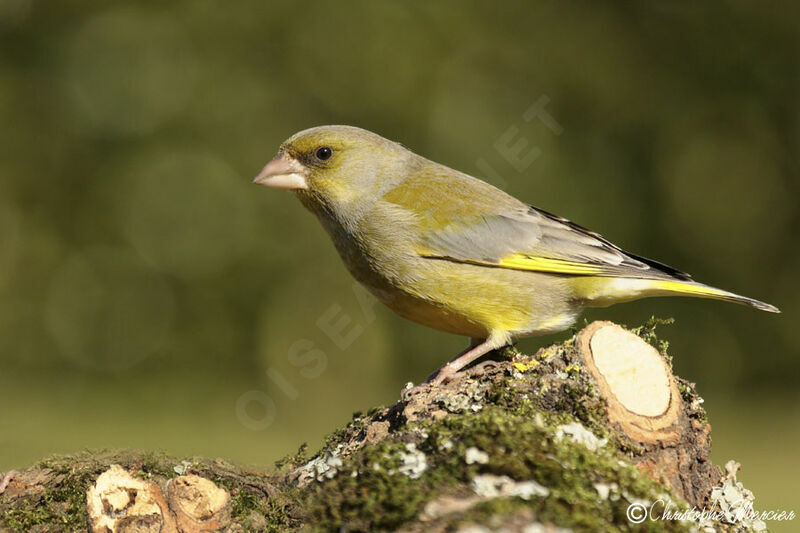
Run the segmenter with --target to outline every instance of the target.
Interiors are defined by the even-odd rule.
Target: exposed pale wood
[[[607,400],[609,422],[619,425],[625,434],[635,441],[646,443],[676,443],[680,438],[679,418],[682,404],[676,381],[664,357],[653,347],[638,336],[611,322],[593,322],[578,335],[578,346],[588,370],[596,382],[601,394]]]
[[[146,481],[136,477],[119,465],[114,464],[99,476],[96,481],[87,491],[87,508],[90,530],[94,533],[152,532],[169,533],[201,533],[217,531],[230,523],[230,494],[224,489],[219,487],[209,480],[196,475],[184,475],[171,480],[163,487],[152,481]]]
[[[168,532],[300,530],[322,522],[330,530],[379,530],[376,512],[364,511],[366,500],[375,509],[397,509],[394,490],[377,490],[366,472],[380,472],[408,483],[427,483],[456,469],[452,478],[443,477],[442,489],[419,503],[416,515],[407,516],[401,530],[412,532],[446,532],[481,519],[461,520],[483,501],[505,497],[502,487],[528,486],[537,479],[536,468],[557,469],[550,452],[600,453],[601,461],[581,471],[583,462],[568,466],[571,479],[597,479],[600,498],[616,509],[597,530],[626,529],[624,490],[641,490],[627,463],[659,483],[647,498],[656,499],[667,491],[698,507],[715,505],[711,494],[724,495],[722,471],[710,461],[710,426],[694,385],[673,376],[668,358],[629,331],[608,322],[596,322],[573,337],[529,355],[515,354],[513,359],[469,370],[444,386],[428,386],[390,406],[359,416],[332,436],[318,455],[309,457],[303,449],[285,461],[281,469],[271,474],[201,458],[186,460],[142,452],[99,452],[49,459],[17,473],[0,496],[0,531],[57,531],[68,519],[71,531],[83,531],[89,521],[93,530],[111,533],[157,531]],[[537,519],[528,508],[524,513],[493,514],[488,526],[515,531]],[[433,477],[413,477],[397,467],[397,454],[386,455],[383,446],[399,447],[419,468],[437,471]],[[511,479],[504,465],[510,450],[530,451],[528,447],[540,452],[526,455],[528,473]],[[559,509],[563,501],[548,495],[543,484],[535,497],[544,508]],[[585,507],[596,503],[592,492],[585,502],[585,487],[571,494],[568,486],[559,490]],[[482,443],[477,461],[463,439]],[[622,490],[622,499],[612,500],[609,493]],[[526,433],[517,435],[512,429],[524,424]],[[479,479],[497,490],[489,495]],[[436,438],[421,426],[441,432]],[[451,422],[462,429],[452,434]],[[474,415],[474,425],[462,425]],[[453,462],[455,452],[464,459]]]

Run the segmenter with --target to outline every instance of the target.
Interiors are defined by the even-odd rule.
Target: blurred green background
[[[267,464],[307,441],[313,446],[356,411],[395,401],[405,381],[418,381],[463,346],[465,340],[405,322],[358,292],[318,223],[289,193],[252,186],[250,180],[292,132],[319,124],[344,123],[371,129],[435,160],[494,182],[520,198],[596,230],[625,248],[691,272],[696,279],[776,304],[785,314],[773,315],[723,303],[683,299],[651,299],[588,313],[589,319],[604,318],[638,326],[651,315],[677,318],[662,334],[670,340],[677,373],[698,384],[714,427],[714,460],[738,459],[745,466],[740,478],[756,493],[758,508],[800,509],[800,394],[799,161],[800,135],[800,9],[796,3],[618,3],[389,3],[157,2],[0,0],[0,470],[24,466],[47,454],[103,447],[138,447]],[[554,123],[524,114],[534,103],[544,107]],[[503,147],[521,142],[522,162],[504,155]],[[521,342],[527,351],[564,335]],[[343,331],[340,339],[324,332],[330,325]]]

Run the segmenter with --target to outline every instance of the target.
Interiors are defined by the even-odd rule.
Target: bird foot
[[[401,392],[401,401],[408,402],[412,398],[417,395],[422,393],[427,387],[427,383],[422,383],[418,385],[414,386],[410,381],[406,386]]]
[[[479,377],[500,364],[495,361],[486,361],[462,371],[457,371],[446,365],[441,368],[429,376],[426,381],[418,385],[414,386],[410,383],[401,391],[401,399],[407,401],[414,396],[426,391],[449,383],[463,376],[471,378]]]
[[[457,370],[447,364],[429,376],[426,382],[428,385],[435,386],[449,383],[454,380],[464,376],[473,378],[478,377],[484,374],[488,371],[499,366],[500,362],[492,360],[488,360],[462,370]]]
[[[13,478],[18,472],[16,470],[12,470],[3,475],[0,471],[0,475],[2,478],[0,481],[0,495],[4,493],[8,485]]]
[[[410,383],[401,391],[401,400],[408,401],[415,396],[427,392],[451,381],[455,378],[458,373],[457,372],[445,373],[440,370],[430,375],[426,381],[415,386]]]
[[[498,367],[500,364],[500,362],[491,360],[487,360],[467,369],[462,372],[466,373],[471,378],[479,377],[483,375],[487,372]]]
[[[426,389],[434,388],[448,383],[464,373],[462,369],[474,361],[502,344],[497,343],[495,339],[490,338],[485,340],[474,339],[468,348],[462,352],[458,354],[452,359],[427,378],[426,382],[415,387],[408,387],[402,391],[402,399],[406,400],[422,392]],[[469,374],[474,376],[482,374],[489,367],[487,363],[496,364],[492,361],[487,361],[476,366]],[[501,339],[503,343],[506,340]]]

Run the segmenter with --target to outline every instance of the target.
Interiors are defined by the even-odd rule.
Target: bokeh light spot
[[[659,174],[669,216],[668,226],[672,231],[676,243],[688,252],[704,256],[708,264],[727,269],[726,262],[740,260],[755,263],[752,258],[769,251],[783,231],[789,209],[787,191],[777,163],[776,152],[771,140],[752,132],[764,132],[764,127],[755,128],[745,122],[727,131],[710,131],[699,122],[694,128],[680,120],[681,125],[676,128],[675,137],[667,143],[668,148],[663,151]]]
[[[93,134],[120,134],[143,133],[151,130],[172,116],[184,106],[193,89],[195,78],[195,66],[192,48],[183,28],[172,19],[139,9],[119,8],[96,15],[70,35],[65,43],[64,77],[71,100],[70,106]]]
[[[97,247],[77,254],[67,259],[54,275],[46,304],[45,316],[48,330],[63,354],[80,366],[100,371],[118,371],[132,367],[156,351],[167,336],[173,316],[173,297],[169,285],[131,252],[123,249]]]
[[[294,430],[305,432],[304,438],[316,438],[310,427],[324,427],[341,412],[342,404],[357,410],[358,405],[377,401],[398,385],[392,382],[390,338],[385,323],[380,317],[383,306],[339,270],[329,274],[319,264],[293,270],[280,289],[272,291],[258,319],[258,361],[266,392],[277,404],[280,427],[293,426]],[[340,387],[347,382],[361,384],[345,391]],[[302,415],[298,416],[298,402],[302,404]],[[337,397],[336,403],[325,399]],[[293,413],[290,420],[285,415]]]
[[[202,277],[213,274],[237,259],[247,250],[258,229],[251,193],[255,194],[248,180],[239,179],[231,168],[218,158],[206,155],[162,152],[148,157],[141,157],[132,167],[128,168],[119,192],[121,221],[129,239],[144,257],[164,271],[190,278]]]

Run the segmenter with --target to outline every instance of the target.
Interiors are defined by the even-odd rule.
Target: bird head
[[[277,154],[254,179],[255,183],[270,187],[293,190],[304,200],[339,207],[372,198],[401,179],[408,160],[413,154],[398,144],[365,130],[349,126],[322,126],[301,131],[282,143]]]

